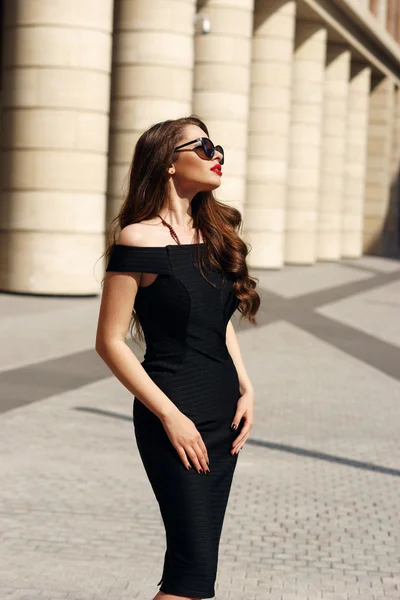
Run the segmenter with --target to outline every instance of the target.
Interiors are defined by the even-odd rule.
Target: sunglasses
[[[180,149],[190,145],[197,142],[201,142],[201,146],[197,146],[187,151],[196,151],[196,153],[200,150],[204,155],[206,159],[210,159],[214,158],[216,151],[220,153],[222,157],[220,161],[221,167],[224,163],[224,151],[222,146],[218,145],[214,146],[213,142],[209,138],[205,137],[201,137],[181,145],[175,148],[175,151],[179,151]]]

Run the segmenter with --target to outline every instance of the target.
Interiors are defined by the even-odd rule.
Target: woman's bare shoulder
[[[117,244],[129,246],[145,247],[153,245],[157,245],[155,241],[156,237],[152,230],[157,228],[148,226],[154,223],[151,221],[142,221],[138,223],[134,223],[126,226],[120,232],[117,240]]]

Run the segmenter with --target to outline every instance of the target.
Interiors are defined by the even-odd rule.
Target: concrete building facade
[[[142,131],[157,121],[195,113],[207,122],[212,140],[223,145],[226,153],[223,183],[216,196],[242,211],[244,227],[241,235],[251,248],[250,267],[279,269],[285,264],[305,264],[359,257],[367,253],[398,256],[400,252],[399,168],[400,164],[400,2],[396,0],[197,0],[87,0],[72,0],[62,3],[45,0],[0,0],[1,81],[0,100],[1,160],[0,181],[0,290],[20,293],[97,295],[104,265],[98,262],[105,246],[105,228],[122,203],[133,148]]]

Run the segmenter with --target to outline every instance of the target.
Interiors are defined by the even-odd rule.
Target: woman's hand
[[[192,420],[187,417],[180,410],[174,410],[173,412],[161,418],[160,419],[167,434],[171,442],[181,459],[184,465],[188,470],[192,468],[188,459],[189,459],[200,474],[202,470],[207,475],[210,471],[208,467],[209,461],[208,453],[206,447],[200,434]]]
[[[243,447],[248,438],[250,431],[253,426],[254,408],[254,392],[248,391],[249,392],[244,392],[237,402],[237,408],[232,424],[232,429],[237,429],[242,418],[244,419],[244,424],[239,435],[237,437],[232,444],[231,454],[233,455],[238,453]]]

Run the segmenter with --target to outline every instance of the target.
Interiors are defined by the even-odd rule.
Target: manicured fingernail
[[[187,465],[187,470],[191,470],[192,468],[192,467],[190,464],[188,467]]]
[[[202,468],[201,470],[200,468],[199,473],[199,474],[203,474],[204,473]]]
[[[233,423],[231,426],[231,430],[233,430],[233,431],[237,429],[237,425]]]

